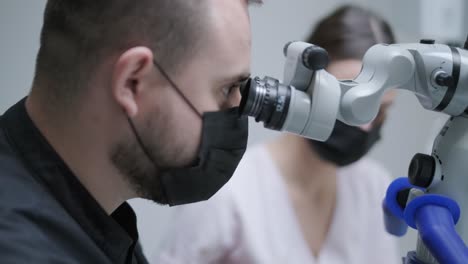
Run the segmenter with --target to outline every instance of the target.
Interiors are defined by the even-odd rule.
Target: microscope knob
[[[435,44],[435,40],[433,39],[421,39],[420,42],[422,44]]]
[[[313,71],[325,69],[328,66],[329,62],[329,57],[328,52],[324,49],[318,46],[314,45],[312,45],[303,51],[302,58],[303,65],[307,68]]]
[[[410,165],[408,174],[409,180],[411,184],[419,187],[426,188],[430,186],[434,177],[436,166],[436,161],[432,156],[418,153],[413,158]]]
[[[455,79],[450,75],[444,72],[442,72],[436,75],[438,76],[435,77],[435,81],[437,85],[445,87],[452,87],[455,83]]]
[[[287,57],[288,50],[289,46],[294,42],[292,41],[289,42],[284,46],[283,51],[284,56]]]

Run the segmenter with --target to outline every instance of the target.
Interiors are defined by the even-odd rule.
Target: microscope
[[[405,235],[408,226],[418,230],[418,239],[416,250],[409,252],[402,262],[406,264],[448,264],[468,263],[468,249],[464,242],[468,240],[468,176],[463,175],[468,172],[468,41],[463,49],[440,44],[436,44],[434,40],[425,39],[413,44],[376,45],[369,49],[363,59],[363,67],[359,75],[353,80],[338,80],[324,69],[328,66],[328,53],[320,47],[305,42],[289,42],[284,49],[285,61],[284,77],[283,81],[270,77],[252,78],[241,87],[242,99],[240,107],[241,113],[255,118],[256,122],[263,122],[266,128],[295,134],[312,139],[324,141],[330,136],[337,120],[353,126],[360,126],[369,123],[377,116],[384,93],[390,89],[401,89],[413,92],[425,109],[444,113],[451,116],[434,141],[431,155],[419,153],[415,155],[410,164],[408,177],[397,179],[389,186],[383,205],[385,226],[388,232],[397,236]]]

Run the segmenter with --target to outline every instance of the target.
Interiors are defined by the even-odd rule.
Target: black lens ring
[[[277,89],[276,89],[280,82],[275,79],[268,77],[266,77],[262,80],[265,87],[265,91],[266,91],[264,99],[262,103],[262,107],[259,115],[257,116],[256,121],[259,122],[261,121],[265,123],[265,124],[269,122],[274,111],[275,107],[274,103],[277,96]]]
[[[280,130],[283,126],[286,119],[288,113],[291,96],[291,88],[280,84],[275,87],[276,89],[276,96],[274,102],[274,108],[269,121],[265,123],[265,127],[275,130]],[[281,109],[278,108],[281,103],[283,105]],[[283,98],[283,102],[279,101]]]
[[[263,122],[265,127],[276,130],[282,129],[288,114],[292,92],[291,87],[283,85],[276,79],[270,77],[266,77],[262,79],[257,77],[251,79],[242,85],[241,90],[242,98],[239,107],[241,115],[247,115],[255,118],[256,122]]]
[[[241,115],[248,115],[249,111],[245,111],[248,110],[252,107],[251,96],[255,96],[255,89],[252,89],[251,85],[252,81],[252,78],[249,78],[241,87],[240,91],[241,93],[241,101],[239,107],[239,111]]]

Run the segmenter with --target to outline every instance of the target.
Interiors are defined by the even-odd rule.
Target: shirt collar
[[[27,112],[25,106],[26,99],[23,99],[7,111],[1,119],[8,139],[31,172],[33,176],[47,187],[49,191],[62,205],[65,209],[81,226],[87,233],[114,263],[124,263],[128,256],[129,250],[133,249],[138,238],[135,213],[127,203],[122,204],[110,217],[79,181],[52,147],[34,124]]]

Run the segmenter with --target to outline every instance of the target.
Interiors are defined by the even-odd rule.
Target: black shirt
[[[89,193],[37,129],[25,110],[25,100],[22,100],[0,117],[0,263],[49,263],[83,263],[87,264],[116,263],[147,263],[139,246],[135,214],[129,205],[125,202],[110,217]]]

